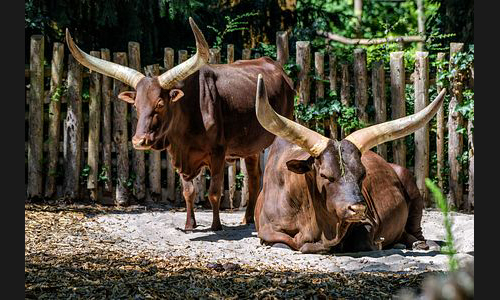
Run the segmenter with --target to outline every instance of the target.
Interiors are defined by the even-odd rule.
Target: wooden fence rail
[[[90,73],[69,54],[64,60],[64,44],[54,42],[49,72],[44,67],[44,36],[36,35],[31,38],[30,66],[26,78],[29,82],[26,95],[28,133],[26,137],[27,167],[27,198],[49,197],[62,197],[73,199],[88,197],[95,201],[125,205],[132,201],[166,201],[176,205],[183,205],[179,178],[166,151],[136,151],[131,145],[130,140],[135,131],[137,116],[134,108],[117,98],[118,94],[130,88],[121,82],[94,72]],[[436,82],[430,78],[429,52],[416,52],[414,72],[406,75],[402,51],[390,53],[389,73],[385,73],[383,61],[375,61],[368,68],[366,50],[359,48],[354,49],[352,62],[338,61],[331,48],[325,53],[312,51],[310,41],[298,41],[295,46],[295,60],[301,70],[296,85],[300,103],[312,105],[334,90],[343,106],[355,106],[360,120],[367,124],[379,123],[406,115],[405,87],[410,84],[414,86],[416,113],[429,103],[429,87]],[[461,166],[455,158],[465,152],[463,138],[455,129],[465,126],[461,115],[454,108],[462,102],[460,83],[453,77],[449,106],[440,110],[436,118],[437,123],[435,140],[429,140],[430,126],[426,125],[414,134],[415,149],[407,149],[403,138],[388,144],[377,145],[376,150],[382,157],[413,170],[417,184],[428,206],[431,205],[423,180],[430,175],[430,155],[431,143],[436,143],[437,163],[435,167],[439,185],[444,188],[445,152],[445,133],[449,140],[448,163],[450,167],[449,182],[449,201],[456,207],[473,209],[473,151],[472,122],[466,124],[468,131],[467,142],[470,158],[468,183],[460,181]],[[177,65],[188,59],[188,51],[164,48],[163,67],[158,64],[141,66],[140,43],[128,42],[128,52],[111,53],[108,48],[89,52],[93,56],[125,65],[149,75],[157,75],[174,67],[177,53]],[[226,165],[223,196],[221,207],[235,209],[245,206],[249,198],[246,166],[243,158]],[[337,113],[317,124],[325,129],[325,135],[334,138],[343,138],[349,133],[340,128]],[[290,56],[287,32],[276,32],[277,62],[282,65],[289,62]],[[208,170],[204,169],[194,181],[198,194],[195,204],[209,204],[205,196],[209,182]],[[221,49],[210,49],[210,63],[216,64],[223,63]],[[235,61],[235,45],[228,44],[225,53],[225,64]],[[451,43],[450,56],[462,49],[464,45]],[[407,166],[407,153],[415,153],[415,164]],[[242,59],[252,58],[251,49],[242,49]],[[268,148],[261,155],[261,169],[265,166],[268,153]],[[44,76],[50,76],[50,90],[44,91]],[[467,202],[465,206],[462,197],[465,185],[469,187]],[[89,86],[88,96],[84,97],[83,81]],[[445,60],[445,53],[439,53],[437,60]],[[390,96],[386,95],[386,86],[390,86]],[[388,108],[392,112],[388,119]],[[445,116],[449,111],[447,123]]]

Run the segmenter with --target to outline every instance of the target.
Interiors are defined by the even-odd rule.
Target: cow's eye
[[[163,108],[164,106],[164,100],[161,98],[159,98],[157,103],[156,108]]]
[[[331,182],[335,181],[334,180],[334,178],[332,177],[327,177],[326,175],[322,174],[320,174],[321,177],[330,181]]]

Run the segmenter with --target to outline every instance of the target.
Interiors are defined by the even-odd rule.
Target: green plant
[[[84,185],[89,176],[91,168],[89,165],[85,165],[83,169],[81,170],[80,177],[80,184]]]
[[[443,221],[446,233],[445,241],[446,245],[440,249],[442,253],[447,255],[449,259],[449,271],[454,271],[458,269],[458,262],[455,257],[456,251],[454,245],[452,230],[452,222],[449,215],[450,213],[450,209],[446,199],[440,190],[433,181],[426,177],[425,181],[427,188],[429,188],[438,207],[443,215]]]
[[[247,26],[249,21],[243,21],[242,19],[250,17],[260,15],[254,12],[245,13],[240,15],[235,16],[234,18],[230,16],[225,16],[224,18],[226,23],[224,29],[220,30],[212,26],[206,26],[210,29],[216,33],[216,39],[213,45],[213,48],[221,48],[224,37],[229,33],[237,31],[243,31],[248,30]]]
[[[53,101],[59,102],[62,97],[66,92],[67,90],[67,85],[65,84],[61,84],[63,85],[58,86],[55,90],[50,99]]]
[[[243,182],[245,177],[243,173],[242,172],[238,172],[240,173],[236,174],[235,178],[236,184],[236,188],[237,190],[241,190],[243,186]]]
[[[97,181],[99,182],[103,182],[108,180],[110,178],[107,176],[108,172],[108,168],[106,166],[102,166],[101,169],[100,174],[99,172]]]

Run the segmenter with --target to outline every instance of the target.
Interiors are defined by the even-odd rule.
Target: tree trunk
[[[437,174],[438,186],[442,191],[444,187],[443,182],[444,156],[444,150],[445,150],[444,146],[445,136],[444,137],[445,129],[445,107],[443,104],[439,109],[436,116],[437,120],[436,142],[437,144]],[[445,58],[445,53],[441,52],[437,54],[437,61],[443,61]],[[437,93],[440,93],[442,89],[442,85],[436,84]],[[439,67],[437,71],[437,76],[443,73],[442,67]]]
[[[64,176],[64,194],[65,198],[73,200],[79,197],[79,178],[81,173],[82,145],[82,128],[83,124],[82,115],[82,67],[79,62],[75,60],[73,56],[69,54],[68,61],[68,68],[67,113],[66,119],[64,123],[63,137],[63,151],[65,175]]]
[[[448,201],[455,209],[462,209],[463,183],[460,178],[462,171],[462,167],[460,162],[457,158],[462,155],[463,147],[463,138],[462,133],[457,132],[457,128],[463,128],[463,118],[461,114],[455,111],[457,107],[462,104],[463,94],[462,96],[463,84],[460,80],[459,74],[455,74],[451,80],[450,88],[451,92],[451,97],[448,112],[448,159],[450,171],[449,182],[449,188]],[[453,58],[454,54],[462,51],[463,47],[463,43],[450,43],[450,70],[452,70],[456,67],[453,63]]]
[[[425,178],[429,178],[429,125],[427,123],[414,133],[415,149],[415,160],[414,173],[417,186],[427,207],[431,206],[431,203],[428,191],[425,184]],[[415,113],[425,108],[429,103],[429,61],[428,52],[416,52],[415,67],[415,73],[414,86],[415,98],[414,109]]]
[[[469,212],[473,210],[474,208],[474,149],[473,132],[473,128],[474,126],[472,120],[469,119],[467,128],[468,130],[468,137],[469,159],[469,168],[468,191],[468,199],[467,208]]]
[[[129,179],[129,167],[128,146],[127,113],[128,103],[127,103],[117,98],[119,93],[129,90],[128,86],[118,80],[114,79],[113,82],[113,139],[116,151],[117,181],[115,199],[115,203],[119,205],[129,205],[129,191],[128,187]],[[113,62],[126,66],[127,66],[127,54],[124,52],[115,52],[113,55]]]
[[[48,171],[45,188],[45,197],[49,198],[53,197],[56,191],[56,179],[60,145],[61,111],[60,107],[63,90],[63,78],[64,44],[57,42],[55,42],[53,46],[53,53],[51,65],[51,79],[49,96],[50,100],[49,109],[49,113],[48,152]],[[58,92],[60,96],[53,97],[56,92]]]
[[[133,183],[133,193],[137,200],[143,201],[146,195],[145,170],[145,158],[144,151],[132,149],[132,171],[135,175],[135,179]],[[128,42],[128,49],[129,67],[138,71],[142,72],[141,64],[140,51],[140,44],[136,42]],[[137,116],[137,112],[133,105],[129,105],[130,109],[131,119],[130,117],[131,127],[131,131],[130,136],[133,136],[135,133],[138,120]]]
[[[104,75],[102,75],[102,80],[101,84],[102,88],[102,131],[102,170],[100,170],[100,175],[103,179],[104,189],[104,193],[111,197],[113,192],[112,175],[112,164],[111,147],[112,141],[111,137],[112,133],[112,110],[111,101],[113,93],[112,86],[112,78]],[[109,61],[110,59],[110,53],[109,49],[101,49],[101,59]]]
[[[43,113],[44,91],[44,35],[34,35],[31,37],[30,52],[30,91],[29,114],[29,127],[28,150],[28,175],[27,198],[41,198],[43,190],[42,181],[43,175],[42,171],[43,167]]]
[[[88,146],[88,150],[87,154],[88,164],[90,168],[87,183],[87,187],[90,191],[90,196],[93,201],[96,201],[98,196],[99,150],[100,128],[101,104],[101,74],[97,72],[91,72],[90,77],[90,88],[89,93],[90,97],[89,110],[89,125]],[[100,59],[100,51],[91,51],[89,54]]]
[[[354,76],[355,98],[355,104],[358,110],[358,117],[364,124],[368,124],[368,115],[366,112],[366,108],[368,101],[368,93],[367,72],[367,68],[366,49],[354,49]]]
[[[425,20],[424,7],[423,0],[416,0],[417,8],[417,13],[418,29],[419,35],[424,36],[425,34]],[[424,51],[424,42],[420,41],[421,42],[417,42],[417,50],[420,51]]]
[[[394,120],[406,116],[405,93],[405,79],[404,56],[404,52],[399,51],[397,52],[391,52],[390,55],[391,98],[391,118]],[[393,141],[393,159],[394,163],[406,168],[406,151],[405,138],[401,138]]]
[[[385,76],[384,65],[383,61],[377,61],[373,63],[372,72],[372,89],[374,105],[375,113],[375,123],[378,124],[383,123],[387,121],[387,114],[385,86]],[[377,146],[377,153],[387,161],[387,145],[384,143]]]

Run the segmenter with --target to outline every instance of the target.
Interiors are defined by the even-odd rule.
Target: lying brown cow
[[[265,74],[271,103],[280,114],[291,117],[293,113],[293,85],[279,64],[268,58],[239,61],[231,64],[217,65],[207,65],[209,49],[204,36],[190,17],[190,22],[196,41],[197,53],[185,62],[171,69],[159,76],[147,77],[135,70],[124,66],[90,56],[82,51],[74,44],[68,31],[66,31],[66,39],[72,55],[83,65],[90,69],[124,82],[137,90],[119,94],[119,98],[134,105],[137,110],[138,122],[132,142],[135,149],[145,150],[149,149],[160,150],[167,149],[172,159],[172,163],[180,173],[187,210],[186,229],[196,228],[194,209],[195,190],[192,181],[204,166],[209,166],[212,180],[207,194],[213,210],[212,230],[222,229],[219,216],[219,204],[224,173],[225,159],[244,158],[249,176],[249,199],[243,223],[253,223],[254,218],[253,214],[260,183],[259,153],[273,142],[275,136],[262,128],[255,116],[254,99],[257,75],[261,73]]]
[[[422,215],[423,201],[412,176],[408,170],[389,163],[369,149],[381,143],[403,137],[417,130],[432,118],[443,102],[445,90],[440,93],[436,100],[424,109],[416,114],[356,131],[340,141],[330,139],[277,114],[268,103],[263,79],[259,75],[256,102],[257,117],[262,126],[278,136],[270,149],[269,156],[264,173],[263,188],[258,198],[255,211],[256,225],[261,242],[268,244],[281,243],[304,253],[366,251],[389,247],[397,243],[402,243],[409,247],[419,247],[423,249],[427,247],[422,234],[420,223]]]

